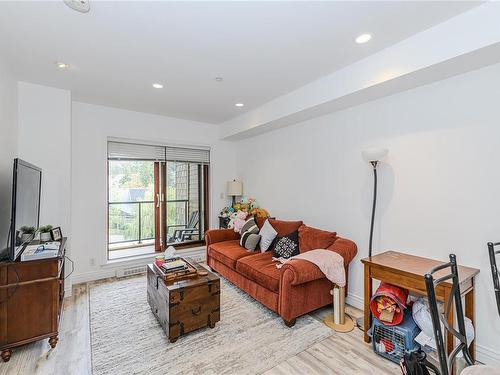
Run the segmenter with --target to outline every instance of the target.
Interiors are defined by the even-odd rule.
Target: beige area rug
[[[308,315],[298,318],[295,326],[291,328],[286,327],[279,316],[268,309],[225,280],[221,278],[221,320],[214,329],[206,328],[182,336],[174,343],[170,343],[152,313],[146,299],[146,276],[140,276],[110,283],[94,284],[90,286],[90,305],[92,361],[93,375],[114,374],[257,374],[269,369],[332,334],[332,330]]]

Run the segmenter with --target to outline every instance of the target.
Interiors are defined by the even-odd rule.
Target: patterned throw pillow
[[[247,230],[242,236],[240,240],[240,246],[241,246],[250,251],[254,251],[259,243],[262,237],[258,234],[252,233],[248,231]]]
[[[240,234],[242,237],[245,232],[250,232],[255,234],[259,233],[259,229],[256,222],[254,217],[253,216],[247,220],[243,226],[240,231]],[[242,243],[239,244],[242,246],[244,246],[240,244]]]
[[[259,234],[259,230],[255,221],[254,217],[252,217],[246,221],[242,228],[240,232],[241,237],[240,240],[240,245],[248,250],[253,251],[255,250],[257,246],[260,241],[261,237]]]
[[[298,231],[295,231],[287,235],[281,237],[277,237],[274,242],[273,253],[273,257],[279,258],[281,257],[286,259],[299,254],[299,246]]]

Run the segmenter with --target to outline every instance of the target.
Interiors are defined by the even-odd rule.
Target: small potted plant
[[[40,236],[40,241],[43,242],[47,242],[52,240],[51,233],[51,231],[53,227],[52,225],[46,225],[39,228]]]
[[[27,226],[23,226],[20,228],[21,234],[21,241],[22,243],[29,242],[32,240],[36,231],[35,227]]]

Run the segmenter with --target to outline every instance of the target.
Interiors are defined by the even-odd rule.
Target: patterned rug
[[[295,326],[291,328],[286,327],[279,316],[265,307],[225,280],[221,278],[221,320],[214,329],[206,328],[182,336],[174,343],[170,343],[152,313],[146,299],[146,276],[141,276],[108,283],[98,283],[90,285],[90,314],[93,375],[117,374],[259,374],[332,334],[331,330],[323,324],[308,315],[298,318]]]

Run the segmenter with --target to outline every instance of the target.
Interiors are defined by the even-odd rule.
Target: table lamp
[[[240,181],[234,180],[232,181],[228,181],[226,185],[226,193],[227,195],[232,197],[232,206],[234,206],[236,201],[236,197],[238,196],[242,196],[243,194],[243,183]]]

